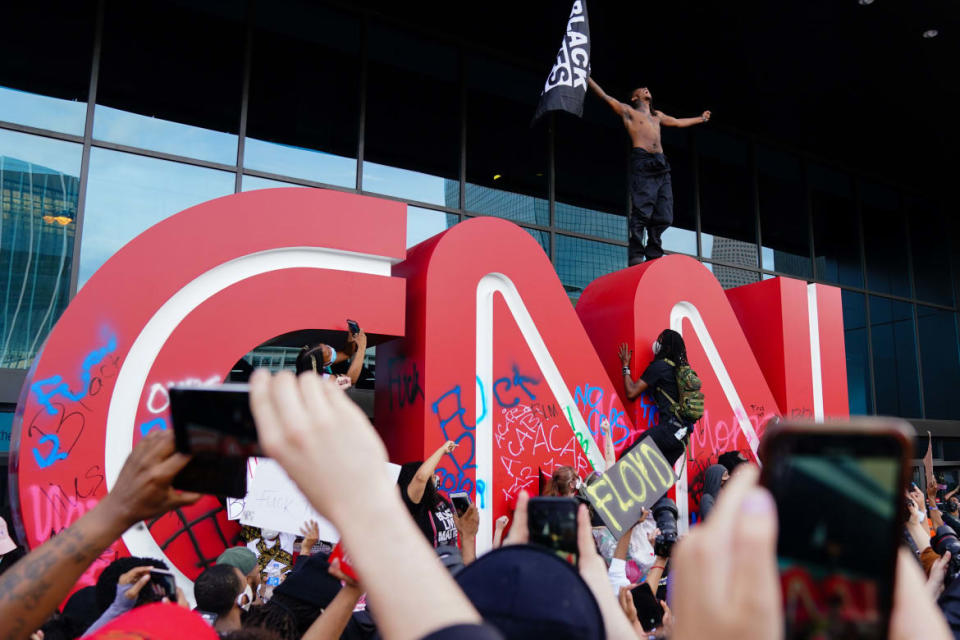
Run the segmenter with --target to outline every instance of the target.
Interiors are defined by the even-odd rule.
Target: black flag
[[[546,81],[533,121],[535,121],[547,111],[562,110],[581,117],[583,104],[587,89],[587,80],[589,73],[590,44],[589,25],[585,0],[575,0],[556,61]]]

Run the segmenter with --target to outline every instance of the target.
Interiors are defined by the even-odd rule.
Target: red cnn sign
[[[737,449],[753,458],[766,422],[772,416],[844,417],[848,415],[840,293],[834,288],[779,278],[725,292],[709,271],[693,259],[674,255],[604,276],[588,286],[574,309],[546,255],[529,234],[512,223],[493,218],[474,218],[405,251],[405,204],[326,190],[291,188],[241,193],[204,203],[164,220],[127,244],[92,277],[67,308],[29,372],[15,416],[11,462],[20,524],[32,548],[71,524],[111,488],[131,447],[150,430],[169,428],[167,388],[174,384],[203,384],[222,380],[236,361],[255,346],[284,333],[307,328],[346,330],[345,317],[355,318],[377,344],[375,422],[395,462],[424,459],[447,439],[460,443],[439,468],[442,490],[471,492],[481,514],[480,547],[489,546],[494,518],[507,512],[520,489],[536,492],[540,475],[567,463],[583,473],[604,467],[598,436],[601,419],[609,419],[616,449],[621,452],[659,418],[648,397],[625,403],[616,345],[624,340],[634,345],[634,371],[640,373],[653,356],[650,346],[661,330],[670,326],[684,335],[690,361],[703,381],[707,411],[692,435],[685,462],[678,462],[677,500],[685,521],[696,514],[702,471],[722,452]],[[213,497],[128,531],[84,576],[85,585],[118,554],[167,557],[183,581],[193,578],[236,538],[237,528]]]

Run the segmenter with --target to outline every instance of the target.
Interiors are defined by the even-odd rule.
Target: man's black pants
[[[635,147],[631,154],[631,213],[629,221],[629,230],[628,265],[633,265],[664,256],[661,239],[662,233],[673,223],[673,199],[670,166],[663,153],[651,153]],[[645,232],[648,237],[644,243]]]

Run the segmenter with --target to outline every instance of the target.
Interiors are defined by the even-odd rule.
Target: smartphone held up
[[[779,523],[777,549],[787,639],[844,638],[886,639],[892,607],[897,553],[902,540],[905,510],[904,489],[908,485],[912,452],[913,427],[903,421],[886,419],[855,419],[843,424],[773,423],[768,428],[761,445],[762,481],[776,500]]]

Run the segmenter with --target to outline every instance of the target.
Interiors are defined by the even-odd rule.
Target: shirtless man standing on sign
[[[673,198],[669,164],[663,152],[660,126],[687,127],[709,121],[711,113],[705,110],[700,117],[675,118],[652,108],[652,95],[647,87],[636,88],[632,93],[629,105],[608,96],[592,78],[588,78],[588,86],[621,117],[632,142],[630,187],[631,191],[631,212],[628,224],[628,265],[631,266],[663,256],[661,235],[673,223]],[[649,235],[648,242],[644,242],[645,230]]]

